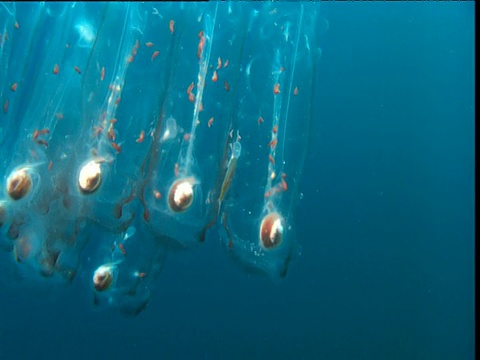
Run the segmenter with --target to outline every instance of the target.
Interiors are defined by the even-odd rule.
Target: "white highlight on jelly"
[[[89,23],[85,21],[81,21],[75,25],[75,30],[77,31],[79,38],[77,45],[81,47],[88,48],[92,47],[93,43],[95,39],[95,32],[93,26]]]

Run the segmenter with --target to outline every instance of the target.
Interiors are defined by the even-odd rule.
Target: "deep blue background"
[[[323,53],[319,71],[312,147],[302,186],[303,198],[297,210],[297,226],[303,254],[293,265],[286,279],[277,283],[243,274],[225,255],[219,245],[211,241],[200,251],[185,257],[169,257],[148,309],[136,318],[124,318],[114,312],[96,311],[89,307],[92,293],[78,281],[71,286],[59,289],[2,287],[0,291],[0,359],[131,358],[259,358],[452,359],[473,359],[474,352],[474,3],[429,3],[322,3],[323,15],[329,21],[329,30],[322,38]]]

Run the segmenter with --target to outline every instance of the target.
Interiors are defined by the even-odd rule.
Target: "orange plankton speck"
[[[279,85],[278,83],[274,85],[274,87],[273,91],[275,95],[280,93],[280,83]]]
[[[275,163],[274,159],[272,155],[269,155],[269,161],[273,164],[271,165],[275,165]]]
[[[142,130],[137,140],[135,141],[138,143],[144,142],[143,141],[145,136],[145,132],[146,131]]]
[[[273,140],[269,142],[268,147],[271,147],[269,148],[275,149],[275,148],[277,144],[277,140],[278,142],[277,138],[274,138]]]
[[[160,52],[159,51],[155,51],[152,55],[151,59],[152,61],[158,56]]]
[[[216,69],[213,73],[212,80],[213,82],[217,82],[218,78],[218,75]]]
[[[203,52],[203,51],[205,44],[205,39],[204,32],[203,30],[198,34],[199,40],[200,38],[197,52],[197,56],[200,60],[201,59]]]
[[[123,245],[124,244],[119,243],[118,246],[118,247],[124,256],[125,254],[126,256],[126,251]]]
[[[190,95],[192,90],[193,90],[194,86],[194,85],[193,81],[189,86],[187,90],[187,94]]]
[[[111,142],[112,147],[118,152],[116,153],[120,153],[121,151],[121,147],[117,144],[113,142]]]

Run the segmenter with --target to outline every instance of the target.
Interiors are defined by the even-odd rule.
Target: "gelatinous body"
[[[3,100],[7,95],[5,83],[15,84],[15,91],[8,90],[8,112],[3,113],[0,128],[0,147],[2,151],[0,171],[4,181],[0,195],[4,200],[7,215],[3,225],[6,248],[13,254],[12,259],[22,267],[34,269],[33,273],[46,277],[62,278],[71,281],[75,275],[79,264],[79,255],[87,237],[80,231],[84,228],[87,212],[84,202],[75,197],[77,192],[73,173],[77,155],[75,142],[81,135],[78,124],[81,120],[81,80],[74,70],[75,66],[83,67],[91,52],[87,49],[67,46],[76,36],[74,24],[78,15],[88,13],[94,22],[97,5],[89,7],[80,3],[75,12],[71,11],[71,4],[36,3],[32,4],[14,3],[8,16],[3,12],[1,18],[3,29],[0,56],[0,80],[2,84],[0,96]],[[54,16],[59,10],[63,17]]]
[[[5,252],[12,266],[33,277],[71,281],[81,271],[80,278],[90,284],[95,305],[116,308],[128,315],[136,315],[147,306],[168,251],[198,248],[206,240],[220,238],[229,253],[247,269],[273,276],[285,276],[291,259],[298,254],[293,213],[302,166],[305,158],[315,76],[319,51],[315,46],[315,6],[277,6],[269,3],[252,4],[228,3],[195,4],[167,3],[154,7],[149,3],[47,3],[5,3],[0,8],[0,102],[4,108],[0,115],[0,250]]]
[[[247,269],[274,277],[282,277],[286,275],[291,260],[299,254],[299,248],[294,233],[294,209],[298,195],[297,188],[306,154],[308,130],[312,115],[312,101],[315,69],[318,63],[318,52],[315,46],[315,9],[305,4],[300,5],[298,11],[288,12],[280,7],[273,12],[273,6],[265,5],[251,17],[250,28],[255,35],[249,38],[251,57],[246,66],[239,97],[243,100],[236,104],[239,119],[238,128],[242,137],[242,154],[235,163],[235,176],[232,182],[230,167],[225,174],[225,182],[231,183],[230,194],[224,202],[222,213],[223,239],[229,253]],[[302,89],[302,93],[295,97],[294,90],[297,86]]]

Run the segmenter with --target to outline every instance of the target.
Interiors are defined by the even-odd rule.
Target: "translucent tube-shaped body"
[[[149,159],[156,159],[160,146],[172,141],[176,135],[175,124],[160,117],[158,111],[158,99],[168,88],[173,79],[169,69],[172,53],[177,51],[175,40],[169,30],[169,20],[152,13],[150,4],[130,3],[111,3],[106,6],[86,70],[82,86],[83,96],[84,140],[79,140],[82,149],[83,159],[78,165],[79,170],[77,178],[80,196],[88,199],[89,205],[88,221],[95,226],[95,232],[102,240],[102,244],[88,249],[94,268],[89,268],[94,294],[94,301],[96,305],[116,307],[126,314],[135,315],[144,309],[149,300],[151,291],[163,265],[166,248],[164,243],[148,229],[148,210],[145,199],[145,185],[151,174]],[[81,184],[83,178],[82,173],[92,174],[90,184],[96,184],[94,174],[99,173],[101,177],[101,184],[90,191],[83,191]],[[161,56],[154,44],[166,43],[168,51]],[[163,10],[171,13],[171,7],[167,6]]]
[[[45,277],[58,274],[71,280],[75,274],[79,260],[79,254],[86,240],[80,232],[84,224],[85,209],[82,200],[71,198],[71,190],[68,185],[73,171],[72,166],[76,157],[74,142],[79,133],[81,94],[81,72],[87,62],[90,52],[88,45],[91,41],[83,40],[88,34],[79,32],[77,27],[79,17],[86,17],[93,21],[98,20],[98,5],[88,7],[84,4],[69,4],[40,3],[33,4],[5,4],[10,11],[2,13],[1,21],[5,23],[0,56],[2,84],[1,95],[5,105],[2,115],[0,142],[2,157],[0,168],[2,179],[0,194],[5,214],[1,231],[5,248],[12,251],[16,262],[32,267]]]
[[[231,181],[231,189],[222,209],[223,241],[228,251],[246,269],[263,273],[273,277],[282,277],[286,275],[290,261],[299,254],[299,247],[295,238],[295,226],[293,209],[298,198],[298,184],[306,154],[309,125],[312,120],[312,99],[314,88],[315,70],[318,65],[319,52],[315,39],[316,9],[306,4],[274,4],[264,4],[261,8],[252,12],[250,24],[252,36],[248,39],[250,59],[245,65],[243,81],[237,103],[238,129],[241,136],[242,152],[236,163],[235,177]]]
[[[216,3],[217,4],[200,4],[186,7],[181,24],[175,21],[175,36],[179,36],[179,43],[173,57],[166,60],[175,64],[175,73],[167,92],[159,99],[160,110],[159,115],[164,121],[169,121],[176,126],[167,126],[161,135],[160,140],[166,138],[165,132],[172,128],[176,128],[176,135],[172,140],[162,142],[157,150],[158,161],[152,162],[151,152],[149,160],[150,171],[144,194],[148,209],[149,225],[152,231],[170,242],[174,247],[189,248],[204,240],[206,227],[212,219],[215,201],[211,191],[215,185],[217,169],[221,162],[221,155],[232,123],[231,110],[234,100],[236,84],[239,74],[245,36],[245,30],[240,31],[243,18],[243,12],[240,6]]]

